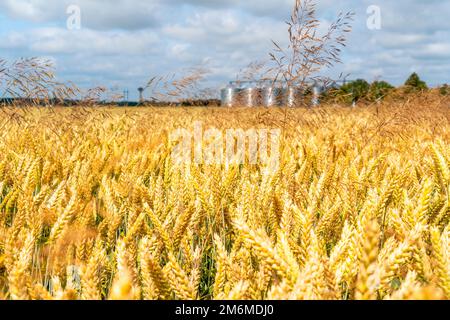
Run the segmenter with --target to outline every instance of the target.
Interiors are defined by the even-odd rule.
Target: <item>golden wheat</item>
[[[68,109],[15,111],[23,115],[23,122],[12,121],[6,112],[0,117],[0,296],[10,299],[450,299],[450,147],[450,111],[442,101],[432,108],[423,108],[417,101],[404,104],[354,110],[329,106],[315,110],[223,109]],[[226,165],[174,165],[170,159],[172,148],[168,135],[177,128],[193,128],[193,121],[202,121],[204,128],[282,128],[279,170],[265,171],[262,164]]]

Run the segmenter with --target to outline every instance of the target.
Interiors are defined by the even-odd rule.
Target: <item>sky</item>
[[[43,57],[53,61],[60,81],[71,81],[84,88],[102,86],[118,92],[129,89],[131,101],[138,98],[137,88],[146,84],[151,77],[175,73],[197,65],[205,67],[210,71],[202,86],[219,88],[235,78],[237,73],[252,61],[268,59],[273,47],[271,40],[286,45],[288,37],[285,21],[289,18],[294,0],[38,0],[0,0],[0,57],[9,61],[22,57]],[[402,84],[412,72],[416,72],[432,86],[450,82],[450,0],[317,0],[317,16],[322,25],[320,29],[325,30],[341,11],[354,11],[353,30],[343,51],[341,64],[336,65],[332,70],[323,70],[323,74],[334,76],[348,73],[350,79],[364,78],[370,81],[382,79],[397,85]]]

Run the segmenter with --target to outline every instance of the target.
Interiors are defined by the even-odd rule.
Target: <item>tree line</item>
[[[343,103],[374,102],[381,101],[390,95],[395,92],[399,92],[403,95],[415,94],[425,92],[429,90],[429,87],[426,82],[422,80],[418,74],[414,72],[409,77],[403,85],[399,87],[396,87],[385,81],[375,81],[371,83],[363,79],[359,79],[346,83],[340,87],[327,90],[322,94],[322,101],[333,101]],[[439,87],[439,93],[444,96],[450,96],[450,85],[445,84]]]

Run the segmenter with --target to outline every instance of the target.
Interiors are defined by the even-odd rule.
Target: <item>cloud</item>
[[[11,59],[23,56],[50,56],[57,62],[58,72],[63,79],[77,81],[86,86],[102,84],[132,89],[144,84],[152,76],[172,73],[187,67],[206,64],[211,70],[207,85],[219,86],[235,78],[236,73],[251,61],[265,59],[273,48],[270,39],[285,44],[287,40],[287,29],[284,21],[288,19],[294,0],[46,0],[1,0],[0,5],[0,22],[1,30],[0,55]],[[425,1],[414,0],[378,1],[381,11],[381,30],[369,30],[366,25],[368,6],[373,4],[373,0],[319,0],[317,8],[319,18],[323,23],[322,31],[335,18],[338,12],[352,10],[356,13],[353,31],[343,52],[343,64],[324,72],[333,76],[343,73],[351,73],[350,78],[366,78],[370,80],[381,77],[396,84],[403,83],[411,71],[417,71],[432,84],[449,82],[450,64],[446,62],[450,54],[450,2],[437,0]],[[66,29],[67,7],[72,4],[80,6],[82,29],[70,31]]]
[[[112,1],[100,0],[95,1],[89,0],[3,0],[0,4],[0,9],[12,18],[25,20],[36,23],[51,23],[58,22],[64,25],[69,15],[67,11],[69,7],[74,5],[79,7],[82,19],[82,25],[87,28],[102,30],[116,29],[133,30],[155,27],[160,23],[159,16],[162,12],[163,7],[159,1],[141,1],[119,0]]]

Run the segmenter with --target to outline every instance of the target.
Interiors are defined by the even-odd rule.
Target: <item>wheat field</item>
[[[450,299],[450,110],[445,103],[426,100],[353,109],[330,106],[312,110],[190,108],[94,109],[67,108],[45,109],[5,109],[0,112],[0,299],[268,299],[272,300],[301,299]],[[193,165],[182,168],[172,165],[168,134],[177,128],[191,128],[194,121],[218,128],[282,128],[280,165],[277,171],[266,171],[259,165]]]

